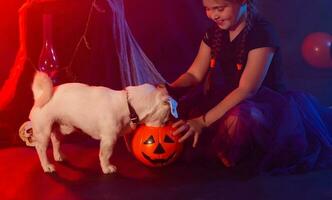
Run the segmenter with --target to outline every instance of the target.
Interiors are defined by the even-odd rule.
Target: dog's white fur
[[[89,86],[81,83],[69,83],[53,88],[52,81],[45,73],[37,72],[33,80],[32,88],[35,102],[29,117],[32,122],[34,142],[44,172],[51,172],[55,171],[54,167],[49,161],[46,154],[46,151],[50,138],[53,146],[53,156],[56,161],[63,161],[63,156],[60,150],[60,143],[56,136],[55,132],[52,128],[54,123],[59,123],[60,131],[64,134],[69,134],[76,128],[96,139],[100,140],[100,151],[99,155],[100,163],[103,173],[111,173],[116,171],[116,167],[110,164],[109,159],[112,155],[113,147],[119,135],[127,133],[131,131],[130,124],[129,111],[127,101],[127,92],[129,101],[139,117],[140,123],[144,123],[149,126],[162,126],[168,120],[170,112],[170,107],[168,103],[169,95],[164,87],[158,87],[148,84],[127,87],[126,90],[114,90],[104,87]]]

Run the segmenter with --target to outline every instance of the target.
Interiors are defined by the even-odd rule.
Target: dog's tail
[[[34,100],[34,106],[41,107],[45,105],[51,98],[53,94],[53,85],[52,81],[45,72],[36,72],[32,85],[32,88]]]

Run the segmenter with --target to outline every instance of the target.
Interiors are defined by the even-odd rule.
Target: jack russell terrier
[[[102,170],[105,174],[116,172],[116,167],[108,162],[112,154],[114,145],[118,137],[132,131],[137,123],[143,123],[149,126],[163,126],[169,119],[171,113],[177,118],[176,107],[176,102],[169,95],[164,86],[154,86],[150,84],[146,84],[126,87],[125,90],[113,90],[105,87],[91,86],[79,83],[67,83],[54,87],[50,78],[44,72],[37,72],[34,77],[32,88],[34,99],[34,103],[29,116],[32,124],[34,145],[37,151],[44,172],[51,172],[55,171],[54,165],[49,162],[46,153],[47,148],[50,138],[53,146],[53,154],[55,161],[62,161],[63,157],[60,148],[60,143],[56,136],[56,132],[53,125],[58,124],[59,129],[62,134],[69,134],[77,128],[81,130],[95,139],[100,140],[100,146],[99,157]]]

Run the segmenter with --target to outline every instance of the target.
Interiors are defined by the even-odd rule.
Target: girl
[[[189,120],[180,120],[173,125],[177,129],[174,134],[184,133],[180,140],[181,142],[193,136],[193,146],[205,152],[213,152],[226,167],[239,166],[254,166],[254,170],[263,171],[278,170],[284,172],[294,172],[300,170],[328,166],[332,164],[332,141],[329,129],[318,112],[318,107],[312,97],[303,93],[285,92],[280,65],[280,54],[278,38],[273,27],[256,12],[254,0],[202,0],[208,17],[216,23],[208,29],[201,43],[197,56],[189,69],[170,85],[174,89],[189,87],[203,83],[203,94],[196,98],[184,97],[181,104],[183,116]],[[208,126],[208,131],[201,131]]]

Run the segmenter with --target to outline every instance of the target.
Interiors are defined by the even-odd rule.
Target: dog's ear
[[[167,84],[165,84],[166,90],[167,90],[169,95],[177,101],[182,97],[186,95],[189,90],[193,88],[191,87],[172,87],[171,85]]]

